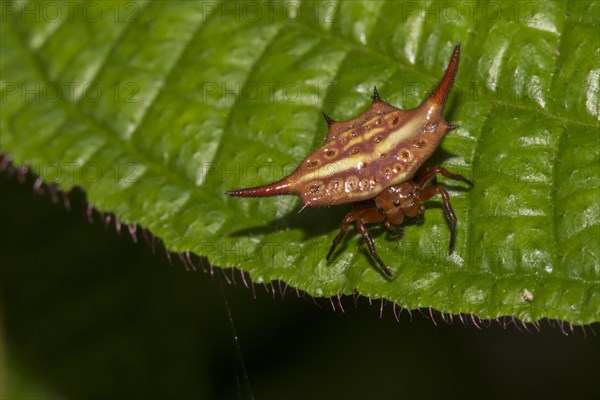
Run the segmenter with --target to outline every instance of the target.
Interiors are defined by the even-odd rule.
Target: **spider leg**
[[[380,220],[368,220],[364,217],[356,220],[356,226],[363,238],[366,242],[370,254],[380,266],[382,270],[386,276],[391,277],[392,273],[391,268],[387,267],[378,255],[373,240],[370,236],[368,231],[364,225],[366,223],[374,222],[378,222],[382,221],[384,217],[376,209],[372,209],[378,214],[377,218]],[[373,214],[372,217],[376,217]]]
[[[342,221],[339,232],[334,240],[326,258],[328,260],[330,259],[339,243],[343,238],[347,232],[350,223],[355,222],[357,228],[366,242],[371,255],[380,266],[385,274],[389,277],[391,277],[391,269],[386,266],[377,254],[373,241],[364,225],[368,223],[374,223],[383,221],[385,219],[385,215],[375,208],[368,208],[353,211],[347,214]]]
[[[343,238],[347,232],[350,223],[351,223],[357,219],[362,210],[358,209],[360,210],[355,210],[347,214],[342,221],[340,225],[340,229],[337,236],[335,238],[332,243],[332,245],[325,259],[329,261],[339,243]]]
[[[455,214],[450,203],[450,198],[448,193],[444,187],[440,185],[435,185],[424,188],[419,194],[418,197],[419,201],[424,201],[428,200],[435,195],[438,194],[441,196],[443,204],[445,215],[449,223],[450,223],[451,233],[449,249],[449,255],[453,252],[455,240],[457,219]]]
[[[464,182],[472,187],[473,183],[462,175],[449,172],[448,170],[440,166],[433,167],[428,167],[422,170],[419,174],[415,179],[415,182],[418,187],[423,188],[435,175],[440,174],[447,178]]]

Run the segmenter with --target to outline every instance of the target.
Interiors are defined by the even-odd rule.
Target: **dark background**
[[[91,225],[85,215],[85,195],[78,191],[71,193],[72,210],[67,212],[61,202],[53,203],[49,195],[34,195],[31,176],[22,183],[3,172],[1,180],[1,231],[0,304],[3,320],[2,349],[7,354],[2,379],[6,389],[15,375],[26,376],[24,382],[70,399],[139,399],[248,398],[250,391],[257,399],[274,398],[308,399],[313,398],[591,398],[600,396],[600,330],[596,323],[594,335],[588,326],[586,338],[579,327],[567,335],[543,321],[541,333],[521,332],[512,325],[503,329],[497,322],[482,330],[454,319],[453,325],[444,324],[437,315],[437,325],[416,311],[411,320],[405,311],[397,323],[389,305],[379,317],[380,303],[359,299],[356,309],[352,298],[343,298],[345,312],[333,311],[327,299],[298,298],[290,288],[283,301],[277,289],[275,300],[262,286],[256,286],[256,296],[240,282],[231,286],[222,278],[201,272],[188,272],[177,258],[170,265],[161,246],[156,253],[142,240],[135,245],[125,230],[118,235],[112,222],[107,229],[96,214]],[[237,350],[226,303],[229,307],[241,351]]]

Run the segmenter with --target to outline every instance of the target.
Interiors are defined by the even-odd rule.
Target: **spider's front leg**
[[[366,242],[370,254],[380,266],[386,276],[391,277],[392,273],[391,269],[385,265],[377,253],[373,240],[370,236],[364,224],[381,222],[385,219],[385,215],[376,208],[369,208],[356,210],[349,213],[344,217],[340,226],[340,231],[334,240],[326,258],[328,260],[330,259],[339,243],[343,238],[347,232],[350,223],[354,222],[356,227]]]
[[[440,166],[436,166],[434,167],[428,167],[423,169],[414,180],[415,184],[420,188],[423,188],[435,175],[440,174],[447,178],[464,182],[472,187],[473,183],[462,175],[449,172],[448,170]]]
[[[449,255],[453,252],[455,240],[457,219],[455,214],[450,203],[450,198],[448,193],[444,187],[440,185],[433,185],[427,187],[420,192],[417,197],[421,202],[427,201],[432,197],[438,193],[442,198],[443,205],[445,214],[450,224],[451,231],[451,235],[449,249]]]
[[[450,198],[446,190],[443,186],[436,184],[425,187],[437,174],[440,174],[447,178],[467,183],[468,185],[472,187],[473,183],[462,175],[449,172],[448,170],[440,166],[424,168],[414,180],[416,187],[421,190],[417,197],[422,203],[437,194],[439,194],[442,198],[445,215],[450,224],[451,234],[449,249],[449,254],[453,252],[456,233],[456,227],[457,219],[451,206],[450,202]],[[424,212],[424,207],[422,211]]]

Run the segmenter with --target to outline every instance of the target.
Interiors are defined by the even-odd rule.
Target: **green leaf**
[[[471,313],[486,319],[509,315],[527,322],[549,317],[580,325],[600,320],[599,90],[600,84],[599,4],[581,1],[525,2],[379,2],[370,0],[347,2],[125,2],[62,3],[2,2],[2,81],[1,150],[19,164],[27,164],[48,183],[57,183],[64,190],[81,185],[96,209],[113,212],[124,222],[149,228],[173,252],[191,251],[222,267],[235,266],[260,282],[280,279],[317,297],[357,292],[372,298],[384,298],[406,308],[431,307],[446,313]],[[396,270],[391,282],[379,274],[357,234],[346,238],[330,265],[324,259],[347,206],[313,209],[299,213],[298,198],[241,199],[225,197],[225,190],[266,183],[282,177],[322,142],[326,129],[321,110],[338,120],[355,116],[367,109],[374,84],[387,102],[405,108],[416,107],[441,77],[455,42],[462,41],[462,58],[455,88],[444,113],[448,122],[462,126],[447,137],[430,161],[467,176],[476,183],[472,190],[446,181],[459,222],[456,251],[448,256],[449,230],[438,201],[430,201],[423,226],[409,223],[401,240],[391,240],[381,227],[371,227],[380,256]]]

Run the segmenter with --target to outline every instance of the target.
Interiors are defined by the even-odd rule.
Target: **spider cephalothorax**
[[[418,172],[423,163],[431,156],[445,135],[456,127],[443,120],[442,111],[457,72],[461,46],[457,44],[444,76],[430,97],[419,106],[411,110],[401,110],[381,100],[376,88],[370,109],[357,117],[346,121],[335,121],[325,115],[329,130],[323,145],[303,160],[292,174],[274,183],[258,187],[228,191],[229,195],[243,197],[262,197],[280,195],[297,195],[301,197],[304,208],[370,201],[373,205],[349,212],[342,222],[339,234],[335,238],[327,258],[330,258],[352,221],[367,243],[370,254],[379,264],[386,275],[391,276],[391,271],[378,256],[373,242],[364,224],[382,222],[390,230],[397,231],[405,216],[423,216],[425,209],[423,202],[438,194],[442,197],[445,214],[451,226],[450,251],[454,248],[456,217],[450,204],[448,194],[443,186],[430,183],[437,174],[471,184],[467,179],[460,175],[454,174],[441,167],[426,168]]]

